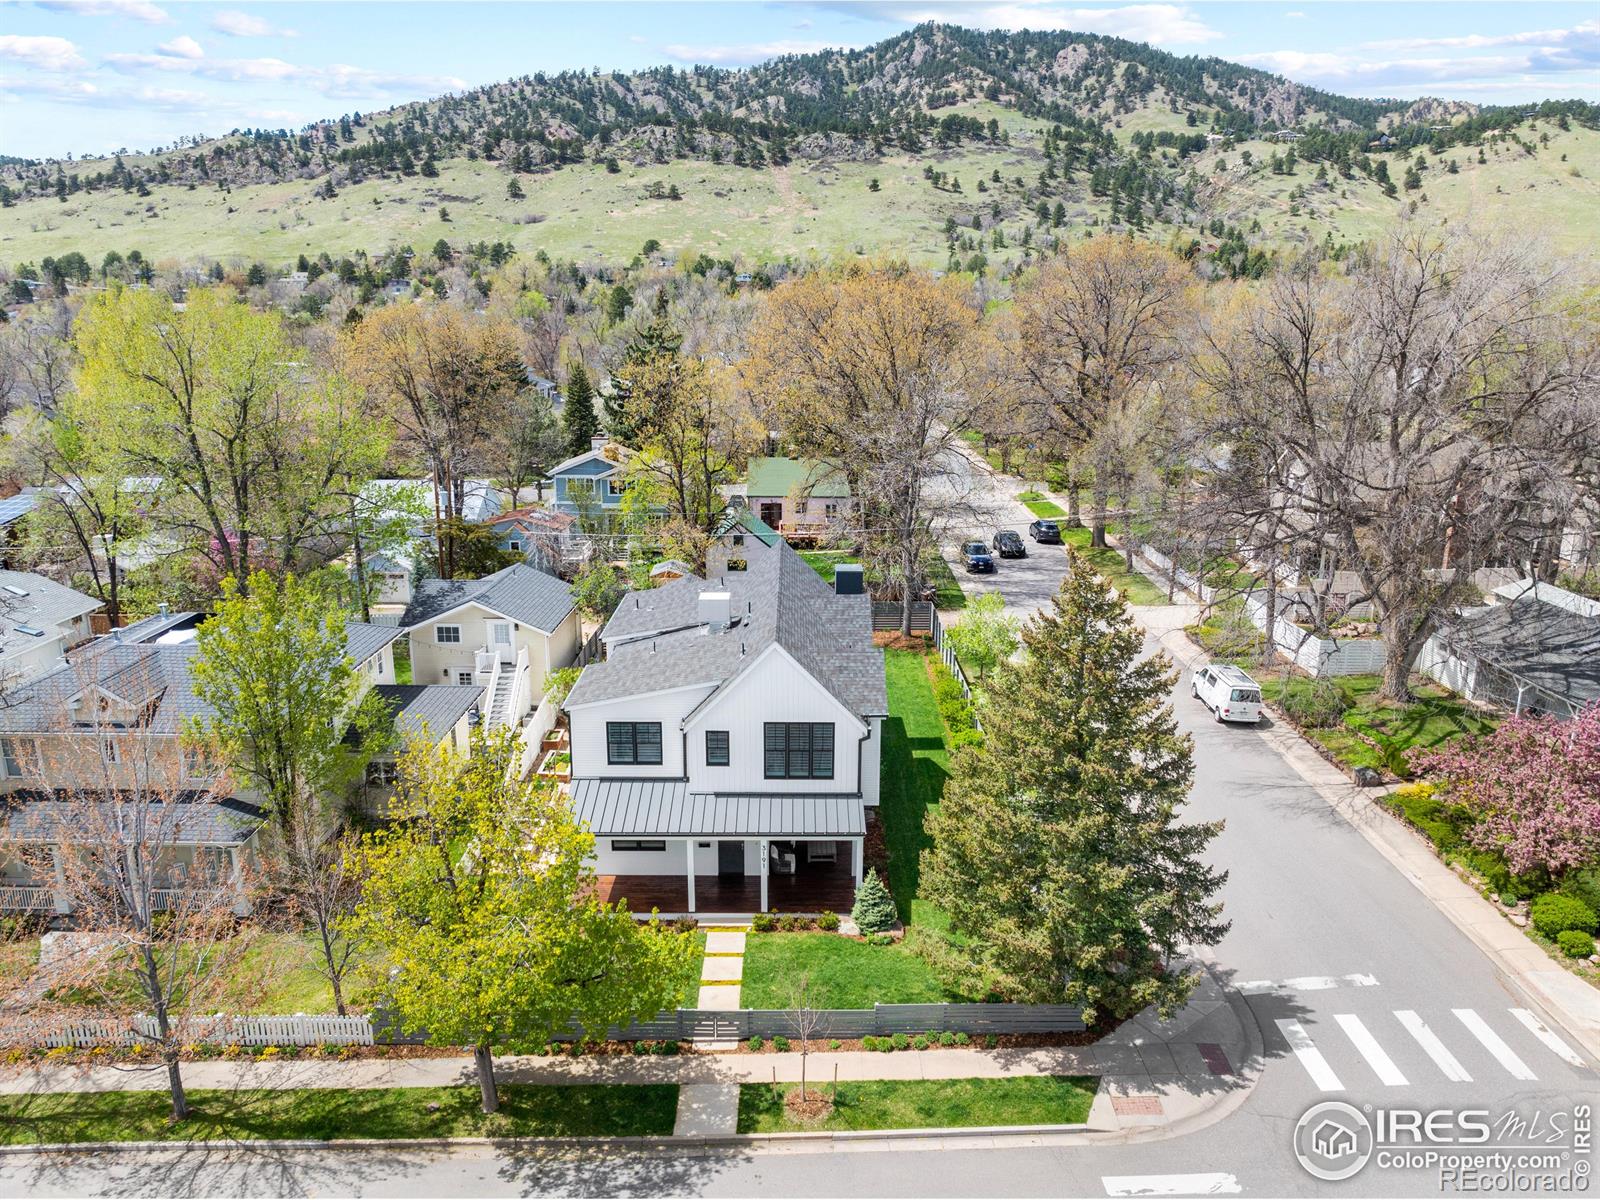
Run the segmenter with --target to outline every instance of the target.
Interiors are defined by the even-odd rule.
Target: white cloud
[[[121,74],[136,75],[151,71],[185,74],[222,82],[276,82],[300,84],[332,97],[415,99],[419,95],[461,90],[469,85],[458,77],[379,71],[338,63],[324,67],[302,66],[274,57],[238,58],[203,58],[183,57],[173,54],[118,53],[105,56],[104,63]]]
[[[670,44],[662,47],[662,52],[675,61],[686,63],[725,66],[743,66],[757,63],[788,54],[808,54],[830,48],[827,42],[782,39],[766,42],[737,44],[709,45]]]
[[[171,18],[167,12],[148,0],[36,0],[38,6],[52,11],[70,12],[88,16],[116,16],[128,18],[151,24],[162,24],[170,22]]]
[[[81,69],[88,65],[72,41],[54,36],[1,35],[0,34],[0,58],[25,63],[43,70],[60,72]]]
[[[164,55],[195,60],[204,58],[204,50],[193,38],[186,35],[181,35],[158,46],[159,52]]]
[[[294,37],[299,35],[294,30],[276,27],[261,17],[233,10],[226,10],[213,15],[209,26],[215,31],[231,37],[267,37],[271,36]]]
[[[1345,52],[1281,50],[1238,57],[1243,64],[1260,67],[1299,82],[1368,94],[1407,95],[1443,84],[1469,84],[1482,89],[1525,76],[1521,87],[1527,90],[1549,89],[1548,75],[1571,71],[1592,71],[1591,63],[1558,58],[1541,52],[1529,54],[1412,56],[1393,58],[1377,58]]]
[[[1399,51],[1434,49],[1476,49],[1515,46],[1574,47],[1600,54],[1600,20],[1591,20],[1566,29],[1521,32],[1499,35],[1483,35],[1473,34],[1447,37],[1390,39],[1363,43],[1363,49]]]
[[[1032,0],[989,3],[979,0],[959,0],[949,3],[908,0],[877,0],[867,3],[831,3],[824,6],[852,15],[907,25],[935,21],[976,28],[1012,30],[1065,30],[1105,34],[1158,45],[1198,44],[1219,39],[1225,35],[1207,25],[1201,16],[1187,5],[1164,3],[1134,4],[1105,7],[1063,5]]]
[[[1285,19],[1294,20],[1302,20],[1307,19],[1307,13],[1300,11],[1290,11],[1283,14]]]

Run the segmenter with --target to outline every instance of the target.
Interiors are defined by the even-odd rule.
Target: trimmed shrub
[[[998,1035],[992,1034],[986,1034],[983,1040],[984,1048],[991,1050],[998,1048],[999,1042]]]
[[[632,1048],[632,1053],[636,1056],[642,1056],[651,1054],[653,1050],[652,1042],[645,1040],[634,1041]]]
[[[911,1045],[915,1049],[921,1051],[929,1049],[931,1044],[929,1038],[925,1035],[917,1035],[912,1041]]]
[[[1567,929],[1557,935],[1556,941],[1559,948],[1568,958],[1587,958],[1595,953],[1595,939],[1589,934],[1577,929]]]
[[[862,1045],[864,1050],[873,1051],[877,1049],[878,1038],[873,1035],[867,1035],[862,1038]]]
[[[655,1043],[654,1054],[661,1055],[672,1056],[678,1054],[680,1049],[678,1041],[671,1039],[667,1039]]]
[[[895,1033],[891,1039],[894,1049],[899,1050],[904,1050],[908,1048],[910,1044],[910,1040],[909,1035],[902,1033]]]
[[[956,1045],[964,1047],[969,1045],[971,1040],[969,1035],[965,1032],[957,1032],[954,1036]]]
[[[790,1042],[784,1035],[775,1035],[772,1040],[773,1049],[777,1052],[784,1053],[790,1051]]]
[[[835,932],[839,929],[841,922],[838,915],[830,911],[823,911],[816,920],[817,929],[827,932]]]
[[[746,1045],[749,1050],[753,1052],[758,1052],[762,1050],[764,1046],[764,1040],[761,1035],[753,1035],[747,1040]]]
[[[867,873],[857,894],[852,911],[852,918],[859,929],[864,933],[875,933],[890,929],[898,917],[894,903],[875,868],[870,868]]]
[[[983,745],[985,740],[981,731],[976,728],[967,728],[958,730],[949,737],[949,748],[952,752],[966,746]]]
[[[792,914],[785,914],[778,919],[777,927],[780,931],[787,932],[793,932],[802,927],[802,923],[799,917]]]
[[[762,933],[772,932],[777,926],[777,917],[771,913],[761,912],[753,915],[752,920],[752,931]]]
[[[939,1035],[939,1044],[944,1047],[951,1047],[956,1045],[956,1036],[953,1032],[945,1031]]]
[[[1534,899],[1530,907],[1530,919],[1535,929],[1546,937],[1554,939],[1564,932],[1574,929],[1591,935],[1596,931],[1598,922],[1595,911],[1581,901],[1569,896],[1553,892],[1541,895]]]
[[[835,1051],[839,1050],[843,1043],[838,1039],[830,1039],[829,1044],[829,1049]]]

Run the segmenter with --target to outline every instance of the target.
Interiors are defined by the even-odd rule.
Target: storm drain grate
[[[1111,1100],[1114,1113],[1119,1116],[1164,1115],[1160,1096],[1151,1094],[1131,1094],[1124,1096],[1113,1096]]]

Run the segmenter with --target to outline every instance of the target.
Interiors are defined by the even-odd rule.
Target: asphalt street
[[[1220,727],[1190,694],[1186,675],[1174,685],[1179,724],[1194,738],[1196,770],[1190,815],[1227,823],[1209,853],[1230,874],[1222,896],[1233,927],[1212,953],[1219,976],[1243,992],[1261,1030],[1267,1055],[1260,1080],[1243,1106],[1219,1122],[1191,1134],[1126,1144],[989,1147],[952,1142],[747,1151],[550,1154],[489,1147],[423,1152],[225,1150],[0,1160],[0,1195],[466,1195],[655,1194],[833,1196],[1224,1194],[1350,1196],[1451,1194],[1436,1166],[1385,1169],[1375,1161],[1352,1179],[1332,1184],[1315,1179],[1296,1161],[1290,1142],[1296,1122],[1312,1104],[1337,1098],[1368,1110],[1484,1110],[1492,1123],[1508,1113],[1528,1122],[1592,1105],[1600,1098],[1600,1076],[1572,1037],[1502,977],[1470,941],[1345,821],[1252,728]],[[1031,545],[1028,560],[1008,560],[977,586],[998,588],[1019,611],[1044,603],[1062,576],[1064,553]],[[967,486],[997,527],[1023,528],[1005,482],[975,470]],[[1571,1153],[1569,1136],[1540,1147],[1566,1168],[1589,1166],[1589,1155]],[[1528,1153],[1529,1134],[1495,1125],[1493,1145]],[[1533,1191],[1513,1178],[1486,1193]]]

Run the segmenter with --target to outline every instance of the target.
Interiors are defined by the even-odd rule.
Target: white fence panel
[[[1344,676],[1380,672],[1384,666],[1386,651],[1382,639],[1326,639],[1310,633],[1277,614],[1270,632],[1276,649],[1314,677]],[[1246,597],[1245,607],[1248,618],[1260,629],[1267,631],[1266,598],[1258,593]]]
[[[555,726],[560,710],[547,694],[522,729],[522,745],[518,770],[518,778],[525,778],[532,769],[538,756],[543,738]]]

